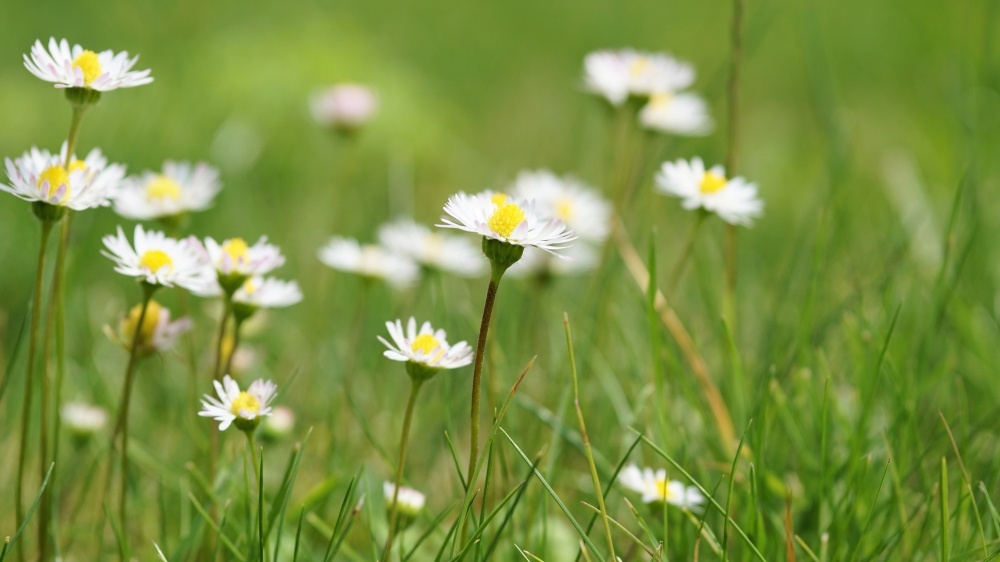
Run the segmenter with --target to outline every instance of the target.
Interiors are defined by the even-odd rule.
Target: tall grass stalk
[[[731,28],[731,44],[732,48],[730,73],[728,87],[728,129],[726,163],[726,171],[729,177],[735,177],[738,163],[740,104],[740,86],[743,52],[743,20],[745,0],[733,0]],[[725,284],[723,294],[723,312],[732,327],[734,333],[738,333],[737,326],[737,306],[736,302],[738,235],[738,226],[734,224],[727,224],[725,238]]]
[[[398,525],[398,503],[399,489],[401,485],[410,428],[416,400],[424,381],[413,377],[411,384],[411,389],[405,412],[401,433],[398,458],[395,472],[393,496],[391,502],[389,516],[389,529],[382,559],[383,562],[390,562],[394,536]]]

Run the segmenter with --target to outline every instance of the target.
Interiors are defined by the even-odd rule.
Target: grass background
[[[190,232],[217,237],[268,235],[289,257],[279,275],[300,281],[307,301],[268,316],[247,339],[262,359],[245,377],[272,376],[282,386],[279,400],[299,416],[298,435],[315,425],[294,498],[327,480],[335,491],[314,506],[318,516],[332,521],[347,479],[363,464],[372,486],[391,472],[361,428],[363,422],[389,451],[394,450],[407,389],[402,367],[381,358],[376,337],[384,320],[412,315],[444,323],[452,339],[475,340],[485,281],[446,280],[401,293],[376,284],[362,299],[362,281],[321,267],[314,251],[332,233],[372,240],[379,224],[401,213],[432,224],[449,193],[503,188],[521,168],[550,167],[608,190],[609,113],[601,101],[581,92],[581,58],[592,49],[625,46],[668,51],[697,65],[697,83],[719,124],[724,126],[730,4],[724,1],[530,2],[129,2],[4,2],[0,46],[0,153],[13,157],[33,145],[55,150],[67,132],[70,110],[59,92],[27,73],[20,60],[35,39],[64,36],[91,48],[136,51],[156,78],[151,86],[109,93],[84,119],[79,152],[95,146],[136,173],[165,159],[207,160],[221,168],[225,188],[213,209],[192,218]],[[784,559],[786,495],[795,531],[816,551],[821,533],[830,532],[831,559],[848,559],[860,538],[886,460],[893,460],[862,545],[861,558],[930,560],[938,556],[937,471],[941,456],[956,461],[937,411],[951,422],[971,479],[997,494],[998,265],[997,138],[999,111],[995,5],[989,2],[750,1],[747,10],[739,173],[757,182],[767,206],[765,219],[741,234],[737,345],[745,377],[735,377],[720,322],[722,228],[716,220],[703,230],[694,263],[673,302],[728,402],[739,431],[755,418],[747,439],[752,451],[737,473],[736,520],[753,533],[769,561]],[[556,431],[537,414],[566,410],[568,370],[560,320],[565,309],[575,324],[582,379],[582,403],[595,447],[614,465],[632,438],[627,426],[653,427],[649,336],[642,295],[614,257],[612,279],[597,293],[590,278],[560,279],[547,286],[506,279],[501,290],[487,384],[502,395],[530,357],[540,356],[504,426],[528,453],[549,445],[542,466],[579,519],[594,496],[583,457],[565,440],[575,425]],[[193,418],[185,370],[175,356],[145,362],[137,384],[132,436],[148,457],[135,472],[137,546],[148,560],[150,538],[171,549],[196,515],[184,514],[185,464],[204,446],[207,421]],[[126,357],[100,331],[139,299],[138,289],[99,255],[100,237],[127,223],[105,208],[76,216],[67,296],[70,369],[63,396],[93,401],[114,410]],[[442,430],[467,445],[468,370],[440,375],[425,391],[411,441],[407,480],[427,493],[434,513],[448,505],[459,489]],[[649,433],[710,488],[728,475],[731,460],[721,446],[693,377],[665,331],[659,360],[668,380],[670,434]],[[9,358],[30,297],[38,228],[26,205],[7,196],[0,204],[0,356]],[[369,83],[380,93],[381,113],[353,144],[321,130],[309,118],[306,99],[315,88],[344,79]],[[512,540],[550,561],[575,553],[571,529],[534,482],[497,557],[513,560]],[[652,193],[647,172],[625,223],[643,254],[653,225],[662,280],[692,219],[676,202]],[[12,505],[23,365],[19,361],[0,407],[0,502]],[[972,508],[952,467],[954,553],[983,558]],[[93,557],[93,509],[71,522],[66,507],[60,530],[67,560]],[[703,139],[670,139],[662,156],[725,158],[725,126]],[[196,301],[196,339],[207,354],[217,312]],[[374,515],[348,537],[354,552],[370,550],[368,529],[385,527],[375,498]],[[61,474],[62,505],[73,507],[87,473]],[[507,448],[501,459],[504,492],[525,470]],[[72,465],[87,466],[102,454],[103,439],[92,447],[67,453]],[[978,489],[976,498],[993,551],[1000,536]],[[695,530],[678,528],[675,554],[690,559]],[[634,523],[616,491],[609,503],[617,519]],[[896,308],[900,315],[882,363],[878,360]],[[632,459],[661,467],[663,462],[641,448]],[[13,533],[13,514],[3,508],[0,529]],[[268,458],[283,459],[291,443],[277,443]],[[155,507],[159,488],[166,490],[166,518]],[[829,385],[826,441],[822,414],[826,380]],[[323,542],[307,525],[310,549]],[[230,434],[228,453],[242,445]],[[707,520],[721,534],[721,517]]]

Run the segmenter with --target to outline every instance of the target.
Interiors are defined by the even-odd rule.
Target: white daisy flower
[[[242,286],[233,294],[233,302],[254,308],[280,308],[293,305],[301,301],[303,297],[302,293],[296,281],[285,281],[270,277],[255,276],[246,280]]]
[[[198,294],[202,294],[209,290],[213,282],[201,253],[186,241],[180,241],[167,237],[164,233],[156,231],[145,231],[141,225],[136,225],[134,233],[134,250],[119,225],[116,235],[104,236],[103,242],[108,251],[102,250],[102,254],[114,261],[116,265],[115,271],[135,278],[148,284],[172,286],[177,285]]]
[[[102,408],[81,402],[66,402],[60,409],[61,418],[67,429],[76,437],[85,438],[98,432],[106,426],[108,419],[108,412]]]
[[[140,355],[147,355],[157,352],[164,352],[174,348],[182,335],[193,328],[193,323],[191,319],[186,317],[171,321],[171,311],[154,300],[150,300],[141,327],[138,327],[139,318],[142,314],[142,304],[135,305],[123,319],[119,322],[118,331],[114,332],[107,326],[106,331],[110,338],[127,350],[131,349],[136,333],[140,333],[137,351]]]
[[[141,175],[127,178],[114,198],[114,211],[124,217],[136,220],[153,220],[179,216],[185,213],[205,210],[211,206],[213,200],[222,188],[217,169],[203,162],[196,163],[165,161],[161,173],[145,170]]]
[[[539,277],[556,277],[581,275],[591,272],[599,264],[599,253],[590,244],[576,244],[566,249],[565,253],[570,260],[559,259],[546,252],[533,248],[526,248],[522,258],[508,269],[506,274],[516,278]]]
[[[573,231],[568,229],[559,219],[544,217],[537,212],[534,201],[516,200],[502,193],[484,193],[471,196],[461,192],[450,197],[443,210],[458,222],[443,218],[438,227],[459,229],[512,245],[537,247],[566,259],[557,252],[568,247],[577,237]]]
[[[415,319],[411,317],[408,321],[405,332],[401,320],[387,322],[386,326],[392,339],[392,344],[381,336],[376,336],[388,349],[384,352],[384,356],[395,361],[415,363],[434,369],[454,369],[469,365],[473,358],[473,349],[464,341],[449,346],[446,337],[446,331],[439,329],[435,331],[429,322],[424,322],[418,332]]]
[[[361,244],[355,239],[334,236],[318,252],[319,260],[331,268],[364,276],[368,278],[383,279],[395,288],[404,288],[412,284],[419,276],[419,268],[410,258],[391,252],[372,244]]]
[[[241,391],[238,384],[227,374],[221,382],[213,381],[218,398],[206,394],[202,402],[203,408],[198,415],[205,417],[210,417],[220,422],[219,430],[224,432],[233,422],[240,431],[253,431],[264,417],[271,415],[272,409],[269,404],[276,394],[277,387],[273,382],[260,379],[253,382],[246,391]]]
[[[48,51],[39,40],[32,47],[30,56],[24,55],[24,66],[39,79],[55,83],[55,88],[86,88],[99,91],[106,91],[147,84],[153,81],[149,70],[131,71],[139,56],[130,59],[125,51],[116,54],[110,49],[99,53],[84,49],[79,45],[70,46],[66,38],[59,42],[50,37]]]
[[[675,162],[665,162],[656,176],[656,189],[664,194],[676,196],[683,199],[683,207],[688,210],[701,209],[716,213],[727,223],[751,226],[754,218],[761,216],[763,211],[763,200],[759,199],[756,184],[748,182],[742,177],[726,179],[724,167],[718,165],[706,170],[701,158],[695,157],[691,161],[679,160]]]
[[[663,92],[652,95],[648,103],[640,110],[639,119],[642,126],[659,132],[690,136],[703,136],[712,131],[713,122],[709,114],[706,102],[698,95],[691,93],[681,93]]]
[[[629,96],[647,96],[664,92],[672,92],[688,87],[693,83],[695,74],[692,66],[662,53],[653,53],[639,52],[629,49],[617,50],[604,50],[591,53],[586,56],[584,62],[584,76],[585,86],[589,91],[603,96],[613,105],[618,106],[627,100]]]
[[[346,130],[355,130],[367,123],[374,115],[378,108],[378,99],[373,90],[363,85],[351,83],[345,83],[326,88],[313,94],[310,99],[310,110],[315,121],[321,125]]]
[[[401,486],[397,494],[395,485],[391,482],[385,481],[383,485],[383,490],[387,509],[391,509],[394,497],[395,495],[398,502],[398,511],[400,514],[411,518],[416,517],[423,508],[425,504],[425,496],[420,492],[411,488]]]
[[[199,242],[198,247],[204,251],[208,262],[213,266],[218,275],[223,276],[233,275],[244,276],[263,275],[285,264],[285,258],[278,247],[268,243],[266,236],[262,236],[254,245],[250,246],[240,237],[225,240],[220,244],[210,237],[206,238],[202,246]],[[192,238],[192,243],[197,243],[197,239]]]
[[[598,192],[574,178],[568,176],[560,178],[549,170],[525,171],[519,173],[511,189],[518,199],[535,200],[535,208],[538,213],[558,219],[577,234],[581,240],[604,242],[609,232],[612,207]]]
[[[464,237],[436,233],[426,226],[418,224],[410,219],[400,219],[392,223],[383,225],[379,230],[378,235],[380,243],[391,252],[407,257],[426,267],[470,278],[477,277],[486,271],[486,263],[480,250]]]
[[[0,189],[26,201],[33,202],[38,201],[46,204],[64,206],[76,211],[107,205],[125,174],[125,166],[118,164],[109,164],[99,149],[93,149],[82,162],[72,156],[68,170],[65,166],[67,146],[64,142],[60,154],[54,154],[33,148],[14,161],[5,158],[6,172],[11,185],[0,184]]]
[[[674,480],[667,480],[665,468],[654,472],[651,468],[639,469],[635,464],[630,464],[622,470],[618,477],[618,481],[625,487],[642,495],[643,503],[665,502],[679,507],[696,510],[707,500],[695,486],[685,486],[682,482]]]

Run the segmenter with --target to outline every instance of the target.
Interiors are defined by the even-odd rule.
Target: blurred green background
[[[64,38],[92,49],[140,53],[137,69],[152,68],[152,85],[110,92],[84,118],[78,154],[97,146],[133,173],[158,168],[164,159],[208,161],[221,169],[225,187],[212,209],[192,217],[191,234],[254,239],[266,233],[289,257],[278,276],[300,280],[306,302],[268,315],[268,324],[247,339],[264,357],[253,373],[286,381],[297,368],[301,373],[279,400],[300,414],[300,430],[317,423],[316,451],[333,454],[310,461],[310,485],[330,470],[351,474],[361,458],[385,471],[349,412],[342,390],[350,389],[381,440],[393,450],[405,390],[402,367],[381,358],[375,337],[385,320],[412,315],[444,322],[452,339],[474,340],[486,281],[447,280],[447,308],[431,286],[400,293],[377,285],[358,314],[360,280],[321,267],[314,253],[330,234],[373,240],[378,225],[400,213],[433,224],[451,192],[503,188],[523,168],[549,167],[607,188],[609,119],[604,101],[582,92],[581,59],[592,49],[626,47],[668,51],[698,68],[694,90],[706,97],[718,126],[710,137],[669,140],[664,156],[723,160],[731,3],[722,0],[441,2],[355,1],[5,1],[0,8],[0,154],[13,158],[33,145],[56,151],[67,133],[70,110],[61,93],[24,70],[21,58],[36,39]],[[890,355],[900,372],[924,375],[905,394],[934,445],[941,442],[933,412],[942,408],[985,431],[997,409],[996,367],[1000,366],[997,296],[998,176],[998,10],[996,2],[747,0],[739,174],[759,183],[767,215],[741,236],[739,341],[751,387],[729,387],[718,319],[722,229],[712,223],[675,305],[728,397],[767,395],[768,383],[798,384],[796,377],[823,364],[849,396],[898,303],[906,300]],[[648,380],[648,342],[641,295],[622,271],[608,290],[605,324],[592,325],[594,303],[581,302],[588,279],[558,280],[559,289],[541,293],[527,282],[505,281],[497,314],[499,392],[533,354],[542,354],[524,393],[555,411],[566,381],[561,312],[580,318],[583,364],[613,374],[626,388],[620,400],[593,379],[584,382],[588,406],[600,420],[591,438],[611,450],[628,437],[622,411]],[[139,299],[138,289],[99,255],[101,236],[132,224],[101,208],[75,217],[68,291],[71,371],[64,395],[114,405],[125,356],[99,332]],[[27,204],[6,195],[0,198],[0,353],[6,360],[30,299],[38,230]],[[206,425],[190,416],[182,364],[169,358],[146,363],[137,391],[135,435],[173,470],[182,465],[185,432],[152,433],[153,424]],[[468,372],[441,375],[415,432],[410,477],[423,489],[447,488],[430,475],[454,478],[439,436],[443,427],[464,436]],[[341,81],[363,82],[379,91],[381,112],[352,144],[320,128],[310,118],[306,99],[315,88]],[[675,201],[652,194],[648,173],[627,228],[642,251],[655,224],[662,276],[675,257],[691,218]],[[0,424],[13,429],[20,409],[20,377],[0,403]],[[708,446],[677,437],[717,480],[719,461]],[[206,348],[215,326],[215,311],[196,305],[197,341]],[[674,413],[676,423],[705,414],[689,381],[677,386],[693,405]],[[517,421],[527,451],[549,437],[529,435],[537,420],[522,413]],[[775,474],[798,467],[797,453],[775,449]],[[0,432],[0,451],[15,451],[17,431]],[[963,176],[969,182],[952,220],[951,204]],[[11,482],[15,464],[0,460],[0,482]],[[684,370],[675,349],[667,348],[665,361],[679,373]],[[698,436],[700,421],[680,433]],[[944,247],[954,252],[941,269]]]

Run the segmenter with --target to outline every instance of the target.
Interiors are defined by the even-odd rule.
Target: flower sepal
[[[71,87],[65,89],[65,94],[66,98],[74,108],[86,109],[95,105],[100,101],[101,95],[101,91],[92,89],[88,87]]]
[[[260,424],[263,418],[258,415],[251,419],[244,418],[240,416],[236,416],[232,424],[239,430],[245,432],[243,433],[252,434]]]
[[[62,219],[66,212],[67,207],[59,205],[54,205],[40,201],[34,201],[31,206],[34,215],[42,222],[52,224],[57,222]]]
[[[255,313],[260,307],[246,302],[242,302],[238,300],[234,300],[232,304],[232,312],[237,325],[241,324]]]
[[[519,260],[520,260],[524,252],[524,246],[512,244],[492,238],[484,236],[482,240],[482,251],[490,261],[495,274],[498,268],[500,275]]]
[[[227,297],[231,299],[235,292],[241,288],[250,276],[249,275],[236,272],[225,274],[218,272],[218,282]]]
[[[421,383],[431,379],[443,369],[440,368],[432,367],[423,363],[412,361],[407,361],[405,365],[406,371],[414,383]]]

